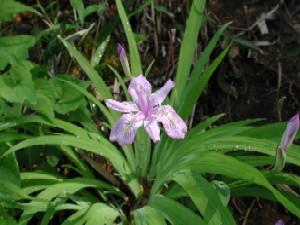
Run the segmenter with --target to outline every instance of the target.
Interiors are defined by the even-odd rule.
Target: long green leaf
[[[173,200],[163,196],[159,195],[154,195],[151,199],[149,203],[149,206],[156,209],[157,211],[161,212],[164,216],[171,224],[176,225],[185,225],[190,224],[205,225],[204,221],[202,220],[200,216],[196,214],[192,211],[181,204]]]
[[[292,213],[300,217],[300,209],[291,202],[270,184],[260,171],[256,169],[245,163],[241,162],[237,160],[232,157],[228,156],[218,153],[210,152],[189,155],[182,159],[180,164],[170,170],[162,172],[155,182],[152,191],[155,192],[160,185],[165,182],[177,171],[185,170],[189,168],[194,171],[205,173],[219,174],[240,180],[245,180],[264,187],[270,191],[271,191],[275,198]]]
[[[134,220],[136,224],[137,225],[154,225],[152,224],[159,225],[167,225],[167,224],[163,216],[160,211],[158,211],[152,207],[146,206],[142,208],[140,208],[134,211]]]
[[[211,65],[209,65],[207,69],[200,75],[198,79],[196,78],[191,81],[189,86],[185,92],[183,93],[184,97],[182,102],[183,102],[182,106],[179,111],[181,115],[184,119],[187,119],[191,112],[192,112],[193,108],[201,94],[203,90],[207,84],[210,78],[211,77],[226,55],[230,47],[229,45],[228,47],[224,49],[214,61]],[[191,73],[195,76],[197,75],[194,75],[199,72],[195,70],[195,74]]]
[[[193,63],[194,55],[197,44],[198,37],[200,29],[204,19],[204,12],[205,8],[206,0],[194,0],[192,4],[189,16],[187,21],[185,30],[182,43],[181,45],[179,58],[178,67],[176,74],[176,79],[174,91],[172,93],[171,102],[175,103],[175,105],[178,105],[185,88],[190,73],[191,67]]]
[[[116,0],[116,4],[121,21],[126,35],[129,47],[130,60],[131,68],[132,75],[135,76],[142,74],[142,68],[140,60],[140,57],[137,46],[132,29],[129,22],[123,5],[121,0]]]
[[[61,38],[60,39],[67,49],[70,55],[75,58],[83,70],[92,82],[101,96],[102,100],[112,98],[111,92],[101,77],[98,73],[92,66],[86,58],[73,46],[67,41]]]
[[[124,158],[120,151],[113,146],[110,142],[103,138],[100,142],[90,139],[83,137],[77,137],[70,135],[61,134],[57,135],[47,135],[25,140],[14,146],[8,150],[5,154],[6,155],[13,152],[23,149],[27,147],[39,145],[62,145],[71,146],[95,153],[104,157],[108,159],[112,163],[123,179],[127,182],[133,193],[137,196],[139,195],[140,189],[139,185],[130,168],[127,162]]]
[[[236,224],[229,210],[225,207],[223,205],[217,193],[207,181],[203,178],[197,174],[194,174],[187,170],[175,174],[173,179],[182,186],[196,206],[201,214],[202,214],[206,222],[210,225],[231,224],[233,225]]]

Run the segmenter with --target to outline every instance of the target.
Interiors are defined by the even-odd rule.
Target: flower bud
[[[281,141],[277,149],[276,158],[274,169],[276,172],[280,172],[284,167],[286,158],[286,154],[288,149],[292,144],[294,140],[296,135],[299,128],[299,115],[298,113],[295,115],[288,121],[287,126],[282,136]]]
[[[118,43],[117,46],[117,51],[122,67],[124,72],[126,76],[131,77],[131,74],[129,65],[128,60],[125,49],[124,49],[120,43]]]

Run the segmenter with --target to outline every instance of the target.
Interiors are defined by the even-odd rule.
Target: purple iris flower
[[[152,86],[143,75],[139,75],[131,80],[128,90],[132,98],[132,102],[120,102],[110,99],[106,100],[106,105],[112,109],[123,113],[112,129],[109,137],[111,141],[117,141],[121,146],[133,143],[137,130],[139,127],[143,126],[154,143],[160,140],[160,129],[159,124],[161,122],[168,136],[174,139],[183,139],[187,131],[186,123],[180,118],[171,105],[161,105],[171,90],[174,86],[174,83],[170,80],[167,81],[164,86],[152,94]]]
[[[282,221],[281,219],[279,220],[274,224],[277,225],[284,225],[283,219]]]
[[[299,128],[299,117],[298,113],[295,115],[288,121],[287,126],[285,132],[284,132],[279,146],[282,151],[287,152],[288,149],[291,145],[292,144],[297,132]]]

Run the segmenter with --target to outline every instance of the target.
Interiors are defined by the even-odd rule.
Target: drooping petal
[[[128,113],[131,112],[135,112],[139,111],[138,107],[135,103],[131,102],[119,102],[112,99],[107,99],[105,102],[106,106],[116,111]]]
[[[119,145],[123,146],[124,145],[132,144],[134,140],[137,130],[137,129],[143,125],[144,117],[143,113],[139,112],[135,114],[125,114],[121,116],[112,129],[110,135],[109,139],[112,141],[117,141]]]
[[[158,111],[156,115],[156,120],[162,123],[165,130],[168,135],[169,136],[174,139],[182,139],[186,136],[187,128],[186,124],[180,117],[173,108],[172,106],[168,105],[163,105],[158,108]]]
[[[131,80],[128,90],[133,100],[140,108],[143,112],[146,112],[148,109],[148,104],[152,89],[151,85],[143,75],[139,75]]]
[[[279,220],[274,224],[277,225],[284,225],[283,219],[282,221],[281,219]]]
[[[157,121],[153,120],[151,121],[145,121],[144,124],[145,129],[148,134],[154,143],[155,143],[160,140],[160,128]]]
[[[165,99],[171,90],[174,86],[174,83],[170,80],[168,80],[164,85],[163,87],[162,87],[154,93],[152,95],[151,93],[150,101],[151,106],[160,105]]]
[[[281,150],[285,151],[286,152],[290,146],[292,144],[297,132],[299,128],[300,123],[299,122],[299,116],[300,115],[296,114],[288,121],[286,129],[284,133],[283,134],[280,145]]]

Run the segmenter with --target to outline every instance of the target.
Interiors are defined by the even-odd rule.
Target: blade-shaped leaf
[[[137,45],[133,34],[132,29],[129,22],[123,5],[121,0],[116,0],[116,4],[121,21],[126,35],[129,47],[130,60],[131,70],[132,75],[135,76],[142,74],[142,68],[140,60],[140,56],[139,54]]]

